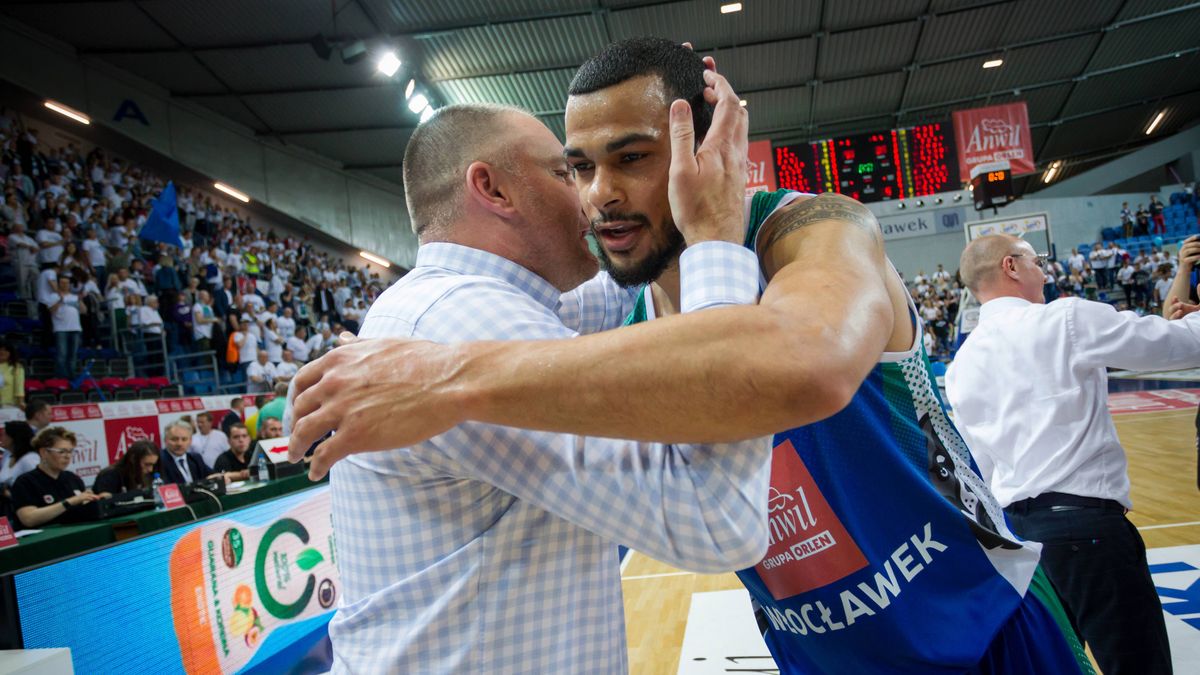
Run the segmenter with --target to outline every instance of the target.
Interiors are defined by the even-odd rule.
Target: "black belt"
[[[1021,500],[1011,504],[1005,509],[1021,514],[1036,510],[1073,510],[1079,508],[1094,508],[1121,512],[1126,514],[1127,510],[1122,504],[1114,500],[1081,496],[1062,493],[1048,492],[1035,497]]]

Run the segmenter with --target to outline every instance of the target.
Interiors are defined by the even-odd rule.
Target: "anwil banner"
[[[1012,175],[1032,173],[1035,169],[1026,102],[1014,103],[953,112],[953,122],[961,180],[968,183],[972,168],[981,164],[1005,161],[1010,163]]]
[[[123,455],[131,444],[139,440],[150,441],[160,448],[164,447],[164,432],[167,425],[187,415],[194,422],[200,412],[210,412],[216,427],[228,411],[232,395],[168,399],[58,405],[52,407],[52,424],[64,427],[75,433],[77,441],[74,456],[69,469],[90,485],[98,473]],[[244,415],[248,417],[256,412],[253,396],[244,396]]]
[[[748,178],[746,188],[746,195],[750,196],[759,191],[773,191],[777,190],[777,185],[771,140],[763,140],[750,143],[748,149]]]

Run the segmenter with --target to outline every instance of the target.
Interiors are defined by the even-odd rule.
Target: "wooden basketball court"
[[[1200,544],[1200,493],[1197,489],[1197,457],[1195,445],[1195,407],[1157,412],[1133,412],[1114,415],[1117,431],[1128,455],[1134,508],[1129,517],[1139,528],[1148,549]],[[631,552],[623,564],[622,574],[630,668],[633,675],[675,675],[679,670],[679,660],[693,594],[743,588],[734,574],[704,575],[680,571],[636,552]],[[759,671],[760,663],[734,666],[744,672],[776,672],[771,670]]]

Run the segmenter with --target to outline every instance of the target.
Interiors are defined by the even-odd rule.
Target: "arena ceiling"
[[[1191,125],[1200,113],[1200,3],[1170,0],[743,0],[741,12],[721,14],[722,0],[216,0],[183,3],[171,0],[4,0],[0,13],[72,45],[81,55],[106,61],[280,142],[300,146],[341,162],[345,168],[399,183],[403,149],[418,120],[405,104],[405,84],[415,77],[437,106],[474,100],[516,104],[533,112],[561,137],[566,88],[576,67],[610,41],[646,34],[691,41],[701,53],[713,54],[749,106],[752,137],[792,142],[948,120],[951,110],[1019,100],[1027,100],[1038,165],[1064,159],[1065,177],[1147,142],[1144,130],[1158,110],[1167,110],[1155,138]],[[392,79],[375,71],[376,54],[394,48],[404,64]],[[341,62],[338,48],[364,40],[370,56],[349,66]],[[333,46],[332,59],[321,60],[310,42],[319,33]],[[1002,58],[1003,66],[984,70],[983,61]]]

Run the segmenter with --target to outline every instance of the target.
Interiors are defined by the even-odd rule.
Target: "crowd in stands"
[[[26,327],[36,326],[54,353],[56,376],[80,386],[81,350],[112,346],[132,356],[139,375],[167,375],[142,371],[155,351],[172,355],[213,351],[222,368],[221,384],[244,384],[253,392],[268,392],[294,375],[297,367],[331,349],[340,330],[356,331],[366,309],[385,286],[379,275],[341,261],[307,243],[254,225],[249,217],[199,191],[183,187],[177,188],[182,247],[139,238],[153,201],[167,184],[167,179],[96,148],[88,151],[69,143],[59,148],[40,143],[38,130],[24,127],[18,119],[0,114],[0,182],[3,186],[3,203],[0,207],[0,274],[8,273],[17,298],[37,307]],[[0,404],[20,404],[23,392],[18,376],[5,368],[19,368],[21,354],[11,345],[0,345]]]

